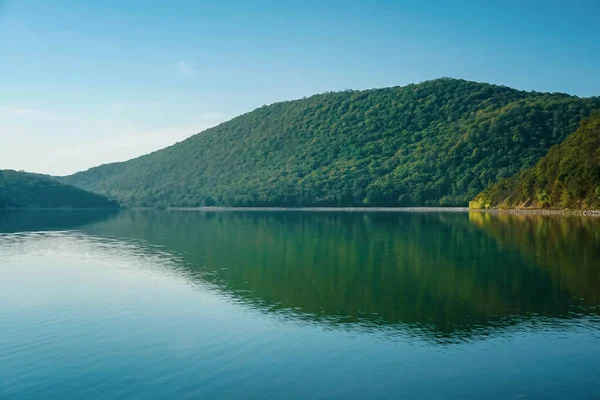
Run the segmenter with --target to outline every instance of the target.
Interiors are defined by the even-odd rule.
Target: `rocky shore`
[[[596,216],[600,216],[600,210],[571,210],[549,209],[509,209],[505,210],[501,209],[495,209],[481,210],[471,209],[470,212],[474,212],[503,213],[512,214],[535,215],[563,215]]]

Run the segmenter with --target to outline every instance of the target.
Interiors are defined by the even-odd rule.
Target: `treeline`
[[[106,165],[60,179],[67,183],[115,198],[123,204],[141,206],[199,206],[203,205],[250,206],[464,206],[487,186],[535,164],[550,147],[563,141],[592,110],[600,108],[600,98],[583,99],[563,94],[547,94],[521,91],[501,86],[446,78],[403,87],[321,94],[304,99],[265,106],[157,152],[125,162]]]
[[[502,180],[483,191],[469,205],[473,208],[544,208],[577,209],[600,209],[600,111],[588,119],[583,120],[577,131],[571,135],[562,143],[551,148],[546,156],[539,161],[535,166],[507,179]]]
[[[11,170],[0,170],[0,208],[114,208],[119,207],[117,203],[108,199],[104,196],[88,192],[75,187],[63,184],[47,176]]]

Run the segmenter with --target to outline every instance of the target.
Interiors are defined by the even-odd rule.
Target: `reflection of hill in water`
[[[569,294],[578,298],[585,304],[594,306],[600,304],[600,218],[573,216],[558,217],[554,216],[501,214],[497,215],[491,215],[487,213],[470,213],[469,218],[472,222],[495,239],[502,248],[513,249],[518,249],[523,256],[544,270],[551,278],[554,284],[567,290]]]
[[[537,267],[536,260],[523,256],[518,246],[508,245],[483,231],[470,221],[467,214],[432,214],[267,213],[134,212],[120,213],[117,217],[88,227],[90,233],[144,241],[176,255],[182,260],[187,276],[217,285],[219,289],[264,310],[283,312],[320,323],[346,324],[376,327],[415,327],[439,338],[457,339],[491,331],[531,317],[569,318],[572,314],[577,284],[565,285],[546,269]],[[557,268],[565,276],[581,265],[581,253],[569,252],[559,256],[563,260]],[[521,230],[517,223],[506,229]],[[574,233],[577,238],[588,233]]]
[[[71,230],[83,226],[91,224],[116,215],[118,211],[71,210],[13,210],[7,211],[0,210],[0,233],[31,232],[38,231]]]

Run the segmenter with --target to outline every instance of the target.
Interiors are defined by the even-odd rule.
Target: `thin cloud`
[[[11,106],[0,106],[0,115],[7,117],[52,117],[56,115],[51,112],[43,110],[32,108],[27,107]]]
[[[130,113],[134,111],[139,111],[145,109],[143,108],[148,108],[149,104],[147,103],[143,103],[125,100],[119,100],[108,104],[108,109],[111,113],[118,114]]]
[[[210,121],[212,122],[217,121],[221,122],[227,120],[227,116],[221,113],[217,112],[204,112],[196,115],[196,118],[200,121]]]
[[[177,69],[180,75],[186,78],[193,78],[197,77],[197,70],[189,63],[185,61],[181,61],[177,63]]]

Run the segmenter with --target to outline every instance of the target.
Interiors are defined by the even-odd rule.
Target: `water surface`
[[[511,398],[598,398],[600,390],[600,219],[556,216],[524,216],[457,213],[165,212],[163,212],[109,213],[28,212],[0,214],[0,399],[8,399],[325,398],[329,399],[376,398],[502,399]]]

